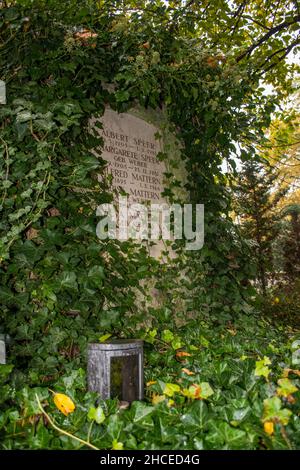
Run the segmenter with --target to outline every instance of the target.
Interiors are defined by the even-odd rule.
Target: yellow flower
[[[275,297],[274,299],[274,303],[277,304],[281,301],[280,300],[279,297]]]
[[[268,435],[272,435],[274,432],[274,425],[272,421],[266,421],[264,424],[264,430]]]
[[[73,401],[67,396],[63,394],[59,393],[54,393],[54,395],[53,400],[57,408],[66,416],[70,413],[72,413],[75,409],[75,405]]]

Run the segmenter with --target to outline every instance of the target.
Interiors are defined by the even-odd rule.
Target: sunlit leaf
[[[57,408],[66,416],[71,413],[75,410],[75,405],[73,401],[67,395],[59,393],[55,393],[53,397],[53,400]]]
[[[176,384],[171,383],[167,383],[166,382],[165,387],[163,391],[163,394],[169,397],[173,397],[174,394],[180,392],[180,386]]]
[[[112,443],[112,450],[123,450],[124,448],[124,444],[122,442],[118,442],[115,438]]]
[[[264,430],[268,435],[272,435],[274,432],[274,423],[271,421],[268,421],[264,422]]]
[[[267,366],[271,364],[271,362],[268,357],[264,356],[265,357],[261,360],[260,361],[256,361],[255,375],[258,376],[264,376],[267,380],[271,370],[271,369]]]
[[[88,413],[88,417],[90,420],[94,420],[97,424],[101,424],[105,419],[105,415],[103,410],[99,405],[97,408],[93,407],[90,408]]]
[[[283,379],[279,379],[278,382],[279,387],[277,388],[277,392],[278,396],[288,397],[290,395],[298,391],[298,388],[287,378],[281,378]]]
[[[282,403],[279,397],[275,396],[264,400],[264,408],[263,421],[277,421],[284,425],[288,425],[289,419],[292,414],[290,410],[286,408],[282,408]]]
[[[103,343],[113,335],[109,333],[104,335],[103,335],[99,337],[99,342]]]
[[[152,398],[152,404],[155,405],[156,405],[164,401],[166,397],[165,396],[165,395],[154,394]]]

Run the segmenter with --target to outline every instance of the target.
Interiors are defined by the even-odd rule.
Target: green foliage
[[[274,191],[274,186],[278,177],[278,172],[264,162],[259,162],[259,156],[256,161],[246,162],[233,186],[234,194],[234,208],[236,215],[239,219],[241,232],[244,238],[248,241],[252,248],[253,258],[256,266],[258,283],[265,296],[268,282],[274,269],[273,262],[273,245],[280,230],[280,216],[276,211],[276,207],[287,191],[287,188],[279,191]]]
[[[290,346],[298,336],[287,336],[282,327],[271,327],[268,322],[253,318],[246,321],[243,316],[235,324],[236,335],[232,336],[232,326],[212,326],[214,322],[194,322],[176,331],[190,355],[178,358],[171,345],[166,343],[162,352],[161,338],[165,333],[159,334],[152,345],[148,343],[145,352],[146,398],[144,402],[134,402],[127,408],[115,400],[99,401],[95,394],[86,393],[84,371],[80,369],[70,369],[51,386],[54,391],[68,395],[76,405],[75,410],[66,417],[57,409],[47,387],[17,386],[17,378],[11,366],[0,366],[1,378],[1,408],[0,432],[2,449],[77,449],[85,447],[70,437],[63,435],[43,419],[35,398],[36,393],[45,410],[58,427],[102,449],[111,449],[117,443],[125,449],[282,449],[299,448],[300,439],[299,408],[300,371],[292,369],[292,350]],[[269,382],[257,374],[257,361],[263,356],[269,365]],[[266,422],[274,423],[274,432],[271,436],[263,430]],[[206,337],[210,344],[209,350],[202,345],[202,337]],[[188,367],[195,375],[188,375],[183,371]],[[188,395],[185,390],[196,390],[201,392]]]
[[[147,318],[149,323],[168,317],[168,328],[175,312],[179,319],[203,309],[207,315],[213,310],[229,317],[249,308],[246,297],[250,291],[248,282],[251,272],[246,249],[226,216],[229,200],[220,166],[222,159],[228,157],[233,148],[231,141],[255,123],[257,130],[267,120],[254,115],[244,98],[252,85],[241,68],[238,78],[235,72],[240,68],[222,63],[212,68],[207,62],[208,53],[200,47],[191,47],[192,40],[181,38],[165,28],[115,30],[108,18],[99,20],[96,12],[87,17],[79,12],[74,16],[72,25],[79,29],[87,20],[91,29],[97,33],[94,46],[79,39],[72,32],[68,14],[64,22],[60,21],[61,7],[53,11],[51,3],[44,9],[36,2],[3,9],[4,22],[1,33],[4,44],[2,59],[3,78],[7,81],[8,104],[0,109],[2,122],[0,146],[4,154],[1,170],[2,184],[1,227],[1,327],[11,336],[10,355],[23,370],[30,370],[30,382],[50,382],[64,372],[66,362],[72,362],[74,367],[82,365],[87,342],[97,340],[103,328],[134,335],[135,328]],[[188,187],[193,201],[205,203],[206,212],[206,247],[196,254],[179,257],[174,270],[150,258],[145,246],[136,247],[132,242],[98,241],[95,231],[97,222],[95,211],[97,205],[113,200],[109,181],[99,182],[97,175],[103,173],[106,163],[91,150],[102,145],[102,140],[88,125],[89,116],[101,116],[107,104],[119,111],[125,111],[137,102],[141,105],[156,108],[166,104],[172,129],[183,143],[187,170],[192,175]],[[147,300],[147,294],[140,281],[152,278],[156,280],[156,286],[162,293],[163,309],[147,312],[147,302],[137,307],[136,294],[141,291]],[[110,92],[103,85],[114,82],[117,88]],[[179,269],[187,272],[183,283],[178,277]],[[181,346],[175,335],[172,344],[175,349]],[[167,194],[171,200],[175,199],[170,184]],[[142,47],[147,39],[151,47]]]
[[[36,396],[61,428],[90,441],[99,448],[234,448],[285,447],[279,432],[275,442],[266,439],[261,430],[262,402],[274,391],[266,390],[265,380],[254,376],[255,360],[269,353],[265,338],[274,336],[263,323],[260,335],[251,324],[252,338],[243,332],[240,342],[231,335],[233,318],[252,311],[247,300],[253,291],[249,281],[253,276],[249,249],[229,219],[230,199],[221,165],[224,158],[233,166],[234,141],[244,140],[244,159],[252,159],[254,141],[268,124],[275,100],[264,96],[249,67],[228,59],[213,59],[212,50],[193,38],[187,21],[180,29],[165,26],[169,8],[154,4],[159,22],[142,21],[139,12],[127,19],[111,1],[98,12],[94,2],[41,2],[14,1],[1,11],[1,77],[7,84],[7,105],[0,108],[1,126],[0,147],[4,157],[1,161],[0,325],[10,338],[8,350],[10,365],[1,367],[1,399],[3,411],[0,420],[1,443],[2,449],[25,448],[78,449],[83,445],[68,436],[58,434],[42,416]],[[90,116],[101,117],[107,105],[121,113],[137,104],[155,109],[166,106],[171,130],[183,144],[182,154],[189,176],[187,188],[193,202],[206,204],[206,245],[199,253],[183,254],[180,243],[174,245],[180,256],[164,266],[148,256],[147,246],[137,246],[131,242],[99,241],[96,236],[96,206],[112,200],[110,181],[104,178],[99,182],[98,175],[105,175],[105,162],[92,150],[103,145],[102,139],[87,125]],[[161,380],[152,391],[164,396],[164,387],[169,385],[169,396],[153,407],[150,402],[133,403],[129,410],[121,410],[115,400],[97,403],[95,395],[85,392],[86,344],[108,337],[143,337],[147,342],[146,358],[148,378]],[[76,410],[67,416],[62,415],[53,404],[48,388],[67,394],[76,402]],[[151,296],[143,281],[153,280],[162,297],[159,308],[148,307]],[[185,365],[177,360],[176,351],[186,346],[192,355]],[[85,27],[98,36],[82,39],[77,34]],[[290,429],[297,443],[298,420],[296,412]],[[174,202],[172,174],[165,194]],[[183,376],[182,365],[193,368],[194,376]],[[192,318],[198,318],[193,325],[187,325]],[[114,83],[113,90],[105,85]]]

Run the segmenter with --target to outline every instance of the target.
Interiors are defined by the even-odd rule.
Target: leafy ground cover
[[[24,385],[11,364],[0,366],[1,380],[1,412],[0,424],[1,448],[64,449],[94,448],[105,449],[290,449],[299,448],[300,440],[299,400],[300,372],[297,368],[299,333],[284,325],[275,325],[262,318],[244,317],[240,320],[220,326],[213,320],[193,321],[173,331],[167,329],[143,331],[141,335],[145,340],[145,366],[146,398],[141,402],[134,402],[128,407],[116,400],[99,401],[96,396],[86,390],[85,367],[74,369],[72,362],[66,365],[66,372],[50,388],[45,384],[41,386]],[[99,331],[99,338],[107,332]]]

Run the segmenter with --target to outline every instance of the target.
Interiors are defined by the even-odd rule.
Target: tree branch
[[[251,54],[256,48],[260,46],[277,33],[282,30],[289,27],[294,24],[300,22],[300,14],[295,16],[292,20],[293,21],[285,21],[276,26],[272,28],[266,33],[257,41],[251,45],[248,49],[238,56],[236,60],[238,62],[244,58],[246,55],[248,59],[249,58]]]
[[[285,53],[279,57],[279,59],[271,64],[265,69],[261,72],[260,76],[269,71],[274,67],[280,63],[291,51],[296,45],[300,44],[300,41],[297,36],[297,39],[290,44],[287,48],[283,49],[284,51],[285,49]],[[269,58],[267,58],[263,65],[267,62],[268,62]],[[272,54],[270,57],[274,56],[276,54]],[[279,52],[278,50],[277,52]]]

